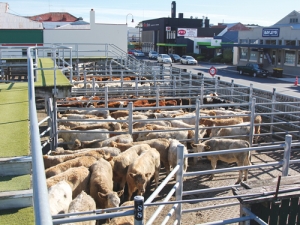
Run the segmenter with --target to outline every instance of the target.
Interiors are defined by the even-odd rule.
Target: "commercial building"
[[[142,20],[141,36],[142,38],[141,43],[143,52],[148,52],[152,50],[156,50],[160,53],[175,53],[181,55],[188,53],[193,53],[195,49],[194,42],[194,38],[201,37],[213,37],[221,32],[224,28],[210,28],[209,21],[208,17],[200,19],[191,17],[189,18],[184,18],[183,13],[178,13],[178,18],[176,18],[176,3],[174,0],[171,4],[171,17],[167,17],[143,21]],[[207,51],[211,51],[209,49],[205,48]]]
[[[249,62],[262,64],[264,68],[271,70],[280,68],[284,74],[298,76],[300,71],[300,12],[296,11],[293,11],[273,25],[268,27],[254,27],[248,30],[238,31],[238,42],[231,44],[222,44],[223,47],[237,47],[234,53],[237,59],[237,64],[243,65]]]

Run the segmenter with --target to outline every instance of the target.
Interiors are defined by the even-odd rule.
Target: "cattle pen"
[[[47,117],[38,123],[36,117],[35,93],[33,89],[33,74],[32,58],[28,57],[29,63],[28,67],[30,102],[31,143],[33,175],[38,176],[33,179],[33,190],[35,202],[35,214],[40,213],[42,218],[36,217],[36,220],[48,220],[44,224],[61,224],[89,220],[97,220],[131,215],[135,215],[135,224],[191,224],[191,217],[197,218],[192,220],[194,224],[219,224],[242,223],[246,224],[250,221],[254,221],[258,224],[269,224],[259,218],[248,209],[240,204],[237,200],[240,196],[234,196],[231,191],[242,184],[234,184],[238,169],[249,169],[250,180],[275,178],[279,176],[296,176],[299,172],[299,135],[300,99],[276,93],[276,88],[271,91],[256,89],[251,85],[247,87],[222,81],[218,77],[212,78],[205,77],[201,74],[193,74],[177,68],[142,62],[130,58],[123,58],[102,62],[102,69],[92,68],[84,68],[71,71],[69,77],[72,87],[69,96],[62,96],[54,85],[52,96],[47,96],[45,102]],[[101,131],[112,136],[123,134],[138,135],[144,133],[169,132],[169,130],[136,131],[133,125],[139,122],[153,123],[156,121],[169,122],[183,119],[174,117],[159,116],[155,113],[182,110],[186,113],[195,113],[185,118],[194,120],[194,127],[186,128],[176,128],[176,131],[194,131],[194,137],[179,140],[188,147],[188,155],[183,152],[184,145],[178,145],[178,165],[174,167],[169,175],[165,174],[163,169],[160,178],[160,185],[155,189],[152,185],[144,197],[136,196],[135,207],[131,206],[106,209],[98,209],[91,212],[55,215],[51,218],[47,208],[44,179],[39,178],[44,176],[44,168],[42,160],[42,153],[50,155],[55,152],[57,147],[72,145],[73,142],[61,142],[58,137],[60,133],[85,133],[90,134],[100,132],[96,130],[67,130],[59,129],[59,124],[75,122],[108,122],[128,124],[125,130]],[[203,110],[220,110],[224,112],[229,111],[235,111],[234,117],[245,116],[249,117],[249,123],[242,126],[249,127],[251,133],[245,134],[239,134],[249,141],[251,147],[235,149],[223,150],[218,152],[194,153],[188,144],[202,142],[210,138],[200,135],[201,130],[224,128],[228,126],[198,126],[200,119],[217,119],[228,118],[227,114],[202,115]],[[240,167],[224,165],[217,165],[222,169],[210,170],[208,161],[203,158],[195,164],[190,159],[187,172],[183,172],[183,162],[185,158],[206,157],[213,154],[225,154],[243,152],[252,152],[252,165]],[[82,119],[58,118],[59,114],[63,115],[70,109],[75,110],[96,111],[100,113],[124,110],[128,112],[128,118],[116,119],[111,117],[103,119]],[[138,119],[134,118],[135,113],[147,114],[151,110],[151,116],[146,119]],[[145,209],[144,222],[138,217],[140,208]],[[38,126],[47,123],[47,127],[44,132],[39,133]],[[280,199],[283,190],[263,194],[271,195],[277,193]],[[148,105],[134,105],[137,100],[147,102]],[[260,115],[263,121],[257,125],[254,119]],[[40,144],[40,137],[46,135],[50,138]],[[213,180],[206,179],[208,174],[217,174]],[[254,132],[259,125],[260,133]],[[73,217],[82,214],[90,214],[85,216]],[[299,187],[289,191],[297,191]],[[42,191],[39,196],[34,194]],[[214,204],[215,200],[222,203]],[[37,170],[40,174],[34,175]],[[33,47],[28,50],[37,49]]]

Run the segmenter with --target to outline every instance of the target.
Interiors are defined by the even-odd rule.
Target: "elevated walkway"
[[[28,92],[28,82],[22,82],[12,83],[0,83],[0,132],[2,137],[0,143],[0,224],[24,224],[24,220],[29,222],[25,224],[34,224],[33,204],[32,195],[33,197],[31,177],[32,163],[30,144],[30,138]],[[55,85],[54,74],[54,70],[37,70],[37,80],[35,83],[35,88],[37,93],[44,97],[52,95],[52,91]],[[64,74],[58,68],[56,71],[56,88],[59,94],[65,97],[71,89],[71,84]],[[51,58],[40,58],[38,64],[38,69],[49,68],[53,68],[54,64]],[[12,218],[13,223],[9,222]]]

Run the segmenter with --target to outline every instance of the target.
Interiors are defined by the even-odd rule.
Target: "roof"
[[[300,29],[300,24],[276,24],[268,27],[272,28],[272,27],[276,28],[279,27],[277,28],[282,27],[291,27],[293,29]]]
[[[82,24],[76,25],[76,24],[74,25],[68,24],[58,27],[54,28],[57,29],[68,29],[72,30],[72,29],[76,30],[85,29],[90,29],[90,24],[88,23],[86,24]]]
[[[28,18],[35,21],[44,22],[48,21],[49,22],[73,22],[77,20],[78,20],[78,18],[68,13],[64,12],[48,12],[50,13],[41,14],[33,16],[27,17]]]

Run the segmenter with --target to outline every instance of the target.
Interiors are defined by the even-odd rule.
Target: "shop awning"
[[[181,47],[185,47],[188,45],[186,44],[180,44],[166,43],[158,43],[155,45],[160,46],[166,46]]]

